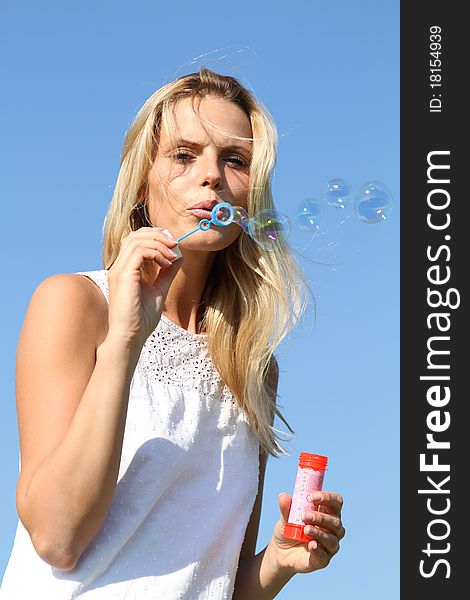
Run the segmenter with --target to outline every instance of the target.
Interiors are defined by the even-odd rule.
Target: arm
[[[233,600],[245,600],[249,598],[256,598],[256,600],[269,600],[275,597],[295,573],[291,571],[279,569],[275,562],[275,556],[272,552],[271,543],[255,556],[261,510],[265,471],[267,460],[267,454],[260,452],[260,467],[259,490],[247,528],[245,537],[240,556],[234,591]]]
[[[276,597],[283,587],[288,583],[295,573],[278,569],[273,559],[269,544],[263,551],[247,560],[240,561],[236,582],[233,600],[245,600],[249,598],[256,598],[256,600],[270,600]]]
[[[171,263],[175,255],[170,249],[177,245],[158,227],[142,227],[123,238],[118,255],[108,273],[109,307],[95,284],[80,275],[57,275],[45,280],[33,294],[19,341],[17,357],[17,403],[21,458],[21,471],[17,488],[18,515],[28,532],[38,555],[47,563],[64,570],[72,570],[85,549],[98,532],[106,516],[113,497],[119,472],[131,381],[143,344],[158,323],[169,288],[184,259]],[[151,283],[144,281],[141,270],[147,260],[155,270]]]
[[[103,328],[107,307],[101,293],[93,283],[78,275],[59,275],[45,280],[36,290],[31,300],[19,341],[17,357],[17,403],[21,456],[21,471],[17,487],[17,508],[19,516],[29,533],[38,555],[49,564],[65,570],[73,568],[80,555],[99,529],[105,517],[113,495],[118,473],[131,377],[138,357],[123,346],[111,343]]]
[[[39,556],[47,563],[64,570],[72,570],[85,549],[101,528],[114,494],[120,465],[131,379],[145,340],[158,323],[169,287],[182,261],[173,266],[168,248],[176,245],[158,228],[142,228],[126,237],[116,260],[108,274],[110,293],[109,307],[95,284],[80,275],[58,275],[45,280],[33,294],[19,341],[17,357],[17,405],[21,458],[21,470],[17,488],[17,511]],[[147,259],[158,269],[150,284],[142,279],[142,267]]]
[[[306,525],[304,531],[311,539],[309,543],[294,542],[283,537],[284,529],[288,518],[292,497],[285,493],[280,493],[278,500],[281,516],[275,526],[273,535],[268,544],[259,554],[255,555],[256,541],[258,533],[266,458],[260,468],[259,490],[242,549],[235,584],[233,600],[245,600],[250,597],[259,600],[272,600],[296,573],[307,573],[324,568],[328,565],[331,559],[339,551],[339,541],[346,535],[341,521],[342,497],[338,494],[330,492],[319,492],[314,499],[318,510],[306,513],[303,518]],[[277,377],[274,392],[277,390]]]
[[[247,528],[244,541],[242,546],[236,579],[233,600],[245,600],[250,597],[259,600],[274,598],[294,574],[288,571],[282,572],[277,569],[268,546],[255,556],[260,519],[265,475],[268,456],[265,452],[260,450],[260,463],[258,492]],[[275,398],[277,393],[279,373],[277,361],[273,358],[268,376],[267,387]]]

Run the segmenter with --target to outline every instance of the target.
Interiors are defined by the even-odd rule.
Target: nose
[[[211,189],[216,189],[220,187],[223,178],[223,174],[217,157],[207,157],[201,161],[201,169],[200,173],[201,183],[202,187],[207,187]]]

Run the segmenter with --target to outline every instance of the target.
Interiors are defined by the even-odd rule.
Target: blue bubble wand
[[[245,212],[241,207],[235,207],[226,202],[220,202],[213,207],[211,215],[211,219],[202,219],[199,223],[198,227],[182,236],[175,241],[179,242],[198,231],[206,231],[210,228],[211,224],[222,226],[227,226],[234,222],[236,210],[234,209],[240,209]],[[222,213],[219,218],[217,213]],[[236,223],[243,227],[242,223]]]
[[[180,237],[175,241],[179,242],[198,231],[208,231],[212,224],[219,226],[227,226],[233,224],[239,225],[243,230],[247,234],[261,247],[265,250],[273,250],[276,243],[286,240],[290,232],[290,221],[288,217],[274,210],[264,209],[251,218],[246,210],[240,206],[233,206],[226,202],[220,202],[214,206],[211,212],[211,219],[202,219],[199,223],[198,227]]]

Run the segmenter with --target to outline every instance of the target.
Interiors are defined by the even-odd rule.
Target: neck
[[[172,283],[168,292],[163,311],[164,315],[173,322],[183,328],[193,333],[200,333],[198,330],[198,323],[199,309],[203,292],[211,269],[216,256],[216,252],[181,251],[185,260]]]

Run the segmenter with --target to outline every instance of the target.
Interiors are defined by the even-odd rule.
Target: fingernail
[[[163,229],[162,232],[164,234],[168,237],[171,241],[176,242],[176,240],[172,235],[167,229]]]
[[[323,497],[321,493],[319,492],[312,492],[308,495],[310,495],[310,501],[312,502],[316,502],[321,501]]]

